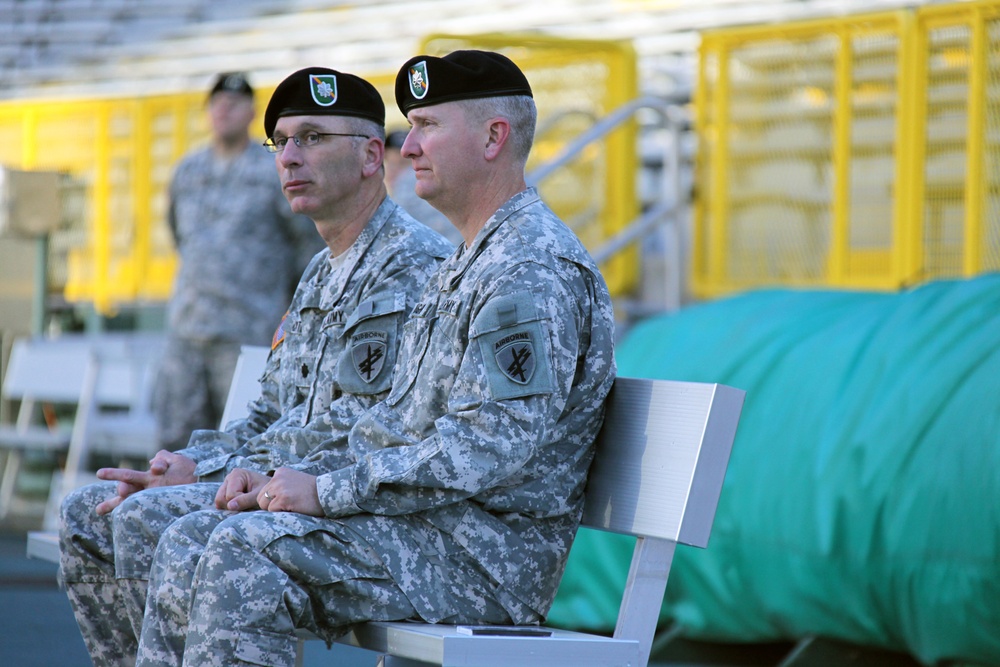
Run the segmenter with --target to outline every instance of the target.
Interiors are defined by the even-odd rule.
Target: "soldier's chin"
[[[415,194],[429,203],[433,204],[433,201],[436,195],[435,189],[429,184],[418,180],[414,187]]]
[[[291,211],[294,213],[306,216],[315,219],[315,214],[317,210],[316,206],[307,198],[303,197],[294,197],[289,203]]]

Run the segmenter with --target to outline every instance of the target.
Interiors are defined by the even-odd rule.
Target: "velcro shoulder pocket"
[[[343,331],[344,350],[339,361],[337,375],[342,392],[366,395],[378,394],[389,390],[406,308],[406,299],[404,294],[396,294],[389,297],[363,301],[348,318]]]
[[[500,400],[553,392],[554,387],[551,368],[551,347],[548,340],[544,319],[538,311],[531,292],[521,291],[491,299],[478,314],[470,327],[470,337],[478,344],[482,358],[483,372],[494,400]]]

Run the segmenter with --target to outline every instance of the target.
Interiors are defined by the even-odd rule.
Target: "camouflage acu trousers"
[[[384,559],[420,560],[428,554],[401,553],[383,544],[377,553],[346,521],[315,518],[292,513],[258,511],[236,514],[214,510],[193,513],[173,523],[160,540],[151,575],[136,667],[225,665],[230,666],[263,665],[278,667],[295,665],[296,628],[304,628],[330,640],[347,632],[351,626],[362,621],[420,619],[410,599],[416,590],[431,584],[419,580],[402,582],[408,593],[389,575]],[[510,617],[495,597],[491,582],[466,557],[451,553],[442,567],[450,572],[448,585],[433,595],[444,598],[449,612],[444,622],[469,623],[511,623]]]
[[[131,496],[109,515],[99,516],[93,511],[97,504],[115,494],[117,482],[100,482],[72,492],[62,503],[60,527],[61,577],[94,667],[118,667],[134,663],[145,602],[150,567],[159,537],[174,520],[191,512],[213,506],[218,484],[196,484],[149,489]]]
[[[171,451],[186,447],[192,431],[199,429],[218,429],[240,351],[240,343],[233,341],[194,341],[170,336],[160,366],[153,398],[160,446]]]

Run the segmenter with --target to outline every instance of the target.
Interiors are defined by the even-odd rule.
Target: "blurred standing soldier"
[[[421,55],[406,62],[396,78],[396,102],[413,126],[402,148],[417,170],[417,193],[447,215],[465,241],[431,278],[406,323],[388,397],[360,416],[346,440],[356,462],[317,477],[285,466],[255,486],[252,506],[235,497],[225,508],[261,507],[263,512],[196,511],[177,520],[163,533],[154,556],[136,666],[258,665],[289,666],[295,663],[296,628],[305,628],[331,640],[361,621],[406,619],[463,624],[537,624],[550,609],[581,516],[586,477],[614,374],[612,302],[598,268],[577,238],[525,183],[524,168],[533,138],[536,113],[528,80],[513,62],[498,53],[460,50],[442,58]]]
[[[97,471],[102,481],[71,493],[62,504],[60,534],[61,576],[86,645],[96,667],[118,667],[134,660],[151,562],[160,535],[178,516],[215,506],[218,493],[242,495],[241,482],[284,466],[317,474],[348,465],[353,459],[345,441],[357,417],[387,395],[406,317],[439,263],[451,250],[444,239],[409,216],[387,196],[382,168],[385,106],[375,87],[359,77],[315,66],[290,75],[276,89],[265,112],[264,125],[279,180],[292,210],[312,218],[327,247],[315,255],[302,277],[287,314],[276,332],[262,378],[260,397],[250,404],[248,418],[231,422],[224,431],[198,430],[183,451],[157,453],[148,472],[110,468]],[[238,466],[241,472],[222,489],[223,476]]]
[[[179,162],[170,185],[167,220],[181,261],[168,308],[167,341],[154,398],[161,447],[173,451],[186,445],[193,430],[218,428],[241,344],[266,345],[286,308],[302,272],[311,257],[324,245],[310,219],[292,214],[275,174],[273,158],[259,145],[250,141],[249,127],[255,115],[253,89],[242,73],[219,74],[208,95],[207,109],[212,131],[211,145],[192,151]]]

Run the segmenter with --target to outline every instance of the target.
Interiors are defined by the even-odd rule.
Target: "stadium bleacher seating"
[[[663,3],[613,0],[553,0],[542,4],[515,0],[371,0],[364,3],[324,0],[6,0],[0,18],[0,99],[82,95],[147,93],[151,88],[173,92],[202,88],[213,73],[231,68],[252,71],[260,82],[276,81],[306,62],[321,62],[364,75],[390,73],[419,47],[421,39],[431,33],[539,32],[568,37],[630,40],[641,58],[643,86],[652,94],[689,93],[693,85],[697,31],[724,25],[804,18],[833,11],[826,0],[770,0],[754,3],[708,0]],[[907,5],[904,0],[849,0],[837,3],[837,12]]]

